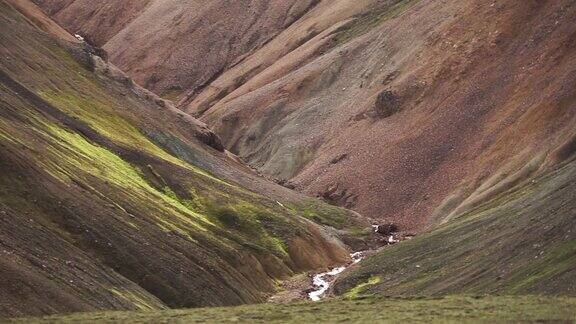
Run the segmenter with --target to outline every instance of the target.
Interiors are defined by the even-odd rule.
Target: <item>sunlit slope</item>
[[[247,168],[223,152],[216,136],[200,123],[177,111],[169,104],[136,86],[113,67],[89,53],[94,50],[85,45],[63,41],[42,32],[4,2],[0,2],[0,232],[0,316],[35,315],[79,311],[118,309],[159,309],[169,307],[215,306],[263,301],[275,288],[275,281],[293,273],[343,262],[349,258],[344,247],[310,220],[316,220],[341,228],[349,225],[348,212],[305,198],[258,178]],[[254,191],[271,195],[266,197]]]

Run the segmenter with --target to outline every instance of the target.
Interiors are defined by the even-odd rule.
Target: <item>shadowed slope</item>
[[[558,169],[523,182],[517,186],[497,196],[492,200],[469,211],[453,216],[446,224],[431,232],[383,251],[362,262],[338,279],[334,289],[336,293],[354,296],[359,294],[410,295],[429,295],[463,293],[472,294],[503,294],[512,295],[521,294],[576,295],[576,155],[573,147],[568,162],[563,162]]]

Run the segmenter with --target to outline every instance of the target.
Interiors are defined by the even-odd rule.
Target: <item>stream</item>
[[[337,267],[327,272],[316,274],[313,278],[313,284],[316,289],[308,294],[309,298],[313,301],[319,301],[323,296],[326,292],[337,275],[343,272],[348,266],[340,266],[342,267]],[[360,262],[363,258],[363,252],[357,252],[350,254],[354,264]]]

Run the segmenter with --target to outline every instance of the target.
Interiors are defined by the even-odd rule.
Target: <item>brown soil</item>
[[[150,0],[125,0],[121,1],[111,0],[101,0],[96,2],[88,0],[32,0],[47,12],[52,18],[72,32],[80,34],[95,45],[102,46],[135,19],[146,7],[150,2]]]
[[[111,61],[132,77],[138,83],[164,96],[174,99],[186,92],[196,93],[208,85],[224,71],[238,63],[242,58],[267,43],[286,27],[291,25],[316,4],[318,0],[282,0],[226,1],[222,0],[181,2],[176,0],[94,1],[87,0],[53,1],[36,1],[58,22],[72,31],[85,35],[97,45],[102,46],[111,53]]]
[[[38,6],[34,5],[30,0],[7,0],[5,1],[15,9],[19,11],[33,24],[40,29],[56,37],[72,42],[79,42],[75,37],[68,32],[62,27],[56,23],[50,18],[45,15]]]

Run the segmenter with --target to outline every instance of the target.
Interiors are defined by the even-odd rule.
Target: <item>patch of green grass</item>
[[[154,214],[158,226],[166,232],[175,232],[196,243],[196,231],[213,232],[217,229],[227,231],[227,236],[209,234],[217,241],[231,248],[233,243],[246,246],[261,252],[270,252],[282,259],[289,259],[285,241],[281,236],[272,234],[267,225],[271,224],[283,229],[294,228],[295,224],[287,220],[275,210],[262,206],[264,198],[242,189],[236,191],[234,187],[224,186],[229,189],[225,192],[209,178],[192,182],[202,187],[203,193],[199,194],[198,189],[193,186],[189,187],[189,198],[179,197],[170,186],[156,188],[150,184],[139,167],[130,164],[109,150],[92,143],[79,134],[73,133],[40,118],[37,131],[54,144],[45,147],[52,157],[43,162],[46,171],[61,181],[70,182],[74,179],[83,183],[95,193],[104,196],[91,186],[89,177],[93,177],[121,189],[130,200],[148,204],[151,210],[159,210]],[[152,169],[154,177],[162,177]]]
[[[368,11],[368,12],[358,17],[348,26],[335,37],[335,41],[337,45],[342,45],[353,39],[358,37],[368,32],[382,23],[387,20],[395,18],[420,1],[421,0],[398,0],[394,5],[387,5],[383,7]]]
[[[367,228],[354,226],[348,229],[347,228],[347,233],[352,237],[363,239],[368,239],[372,237],[373,235],[373,229],[371,228]]]
[[[142,297],[130,291],[126,290],[122,290],[111,288],[110,292],[131,303],[138,309],[142,311],[147,311],[158,310],[158,305],[153,305],[148,302]]]
[[[524,322],[555,321],[570,322],[576,320],[576,298],[564,298],[525,296],[482,297],[460,296],[451,296],[442,298],[403,298],[405,299],[367,297],[349,300],[332,300],[315,303],[309,302],[284,305],[267,304],[243,306],[143,312],[110,312],[77,314],[30,319],[13,320],[13,322],[40,323],[56,323],[67,322],[92,323],[96,322],[119,323],[181,322],[192,323],[227,323],[231,322],[250,323],[333,323],[341,322],[360,323],[397,323],[406,322],[410,323],[483,322]]]
[[[345,294],[344,297],[350,299],[356,298],[361,295],[368,286],[377,284],[381,281],[380,277],[376,276],[372,276],[365,282],[358,285]]]
[[[246,241],[261,247],[265,250],[270,251],[281,258],[287,258],[288,256],[286,243],[283,240],[268,233],[263,224],[264,221],[274,221],[279,216],[261,206],[257,206],[244,201],[235,205],[228,205],[220,206],[213,203],[205,203],[205,210],[207,215],[214,221],[220,223],[222,228],[235,231],[241,234]]]
[[[545,253],[544,253],[538,258],[534,260],[534,264],[515,274],[513,278],[510,278],[510,287],[506,289],[506,293],[514,294],[530,288],[533,285],[535,285],[542,281],[548,280],[556,275],[573,270],[576,265],[575,256],[576,258],[576,240],[573,240],[560,245]]]
[[[308,199],[302,204],[289,204],[285,206],[292,214],[304,217],[316,223],[333,227],[337,229],[343,229],[347,223],[348,217],[347,211],[341,208],[320,203],[318,200]]]
[[[84,98],[72,92],[66,93],[51,91],[41,91],[37,94],[51,104],[66,113],[86,123],[101,135],[116,143],[120,143],[128,147],[139,149],[177,165],[184,167],[188,166],[180,160],[172,156],[161,149],[149,140],[137,129],[125,119],[110,111],[110,108],[119,106],[112,102],[108,102],[102,101],[107,97],[103,95],[98,98]]]
[[[204,223],[211,223],[205,216],[192,210],[171,195],[153,188],[143,177],[140,171],[107,149],[97,146],[89,142],[80,135],[69,132],[54,125],[47,125],[52,141],[61,147],[47,148],[53,155],[58,157],[53,165],[55,171],[63,172],[61,167],[64,163],[70,171],[66,171],[69,178],[76,178],[75,170],[80,170],[91,176],[98,178],[124,189],[133,196],[137,196],[145,201],[154,200],[158,206],[162,206],[172,215],[177,216],[180,221],[200,230],[205,230]],[[179,230],[183,235],[186,231]],[[163,219],[164,223],[169,221]]]

